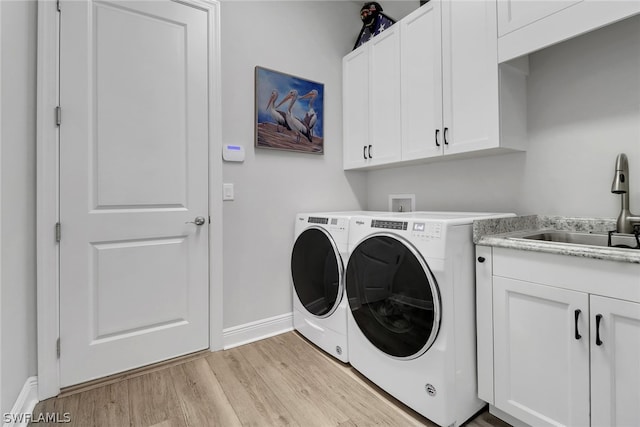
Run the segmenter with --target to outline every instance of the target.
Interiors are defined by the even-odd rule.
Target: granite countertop
[[[564,255],[633,263],[640,264],[640,249],[633,249],[602,247],[575,244],[522,239],[521,236],[541,231],[558,230],[591,233],[605,233],[616,228],[616,219],[569,218],[565,217],[532,215],[515,217],[480,220],[474,221],[473,228],[473,240],[476,245],[490,246],[559,254]]]

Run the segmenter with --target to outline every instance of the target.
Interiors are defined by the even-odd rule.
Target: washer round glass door
[[[351,312],[360,330],[370,342],[383,352],[395,358],[404,359],[413,359],[426,352],[435,340],[440,326],[441,307],[439,291],[434,277],[420,253],[408,242],[401,238],[390,234],[379,233],[366,238],[357,245],[351,253],[346,271],[346,290]]]
[[[343,293],[343,265],[339,251],[332,238],[324,229],[317,227],[310,227],[299,235],[294,244],[291,259],[291,268],[294,288],[298,298],[308,312],[319,317],[327,317],[335,311],[341,300]]]

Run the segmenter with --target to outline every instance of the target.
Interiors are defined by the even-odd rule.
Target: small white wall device
[[[240,145],[224,144],[223,149],[223,160],[233,162],[243,162],[245,159],[245,152],[244,147]]]

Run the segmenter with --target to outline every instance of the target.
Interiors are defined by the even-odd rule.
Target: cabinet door
[[[367,161],[366,150],[369,143],[369,63],[368,46],[364,45],[343,58],[343,145],[344,151],[343,163],[344,169],[351,169],[365,166]]]
[[[370,60],[369,64],[370,76],[370,101],[369,140],[371,145],[370,158],[370,165],[384,164],[400,160],[401,152],[400,92],[400,40],[399,25],[394,25],[375,37],[366,43],[370,44]]]
[[[495,382],[495,407],[531,425],[540,426],[555,426],[560,425],[589,426],[589,367],[588,294],[494,276],[494,360]],[[576,322],[575,310],[581,310]]]
[[[441,2],[431,1],[400,21],[401,29],[402,121],[402,160],[408,160],[438,156],[443,153],[442,132],[442,90],[441,81],[442,77],[441,50]]]
[[[581,0],[543,1],[502,0],[498,2],[498,36],[502,36],[510,32],[527,25],[561,10],[580,2]]]
[[[591,296],[591,361],[591,426],[640,426],[640,304],[609,298]],[[598,322],[596,316],[601,316]]]
[[[499,147],[499,98],[496,23],[496,1],[466,1],[448,0],[442,1],[443,75],[443,92],[445,155]]]

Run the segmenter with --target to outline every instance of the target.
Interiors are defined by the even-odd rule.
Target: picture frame
[[[303,78],[262,67],[256,65],[255,70],[255,147],[276,150],[282,150],[323,155],[324,151],[324,84]]]

